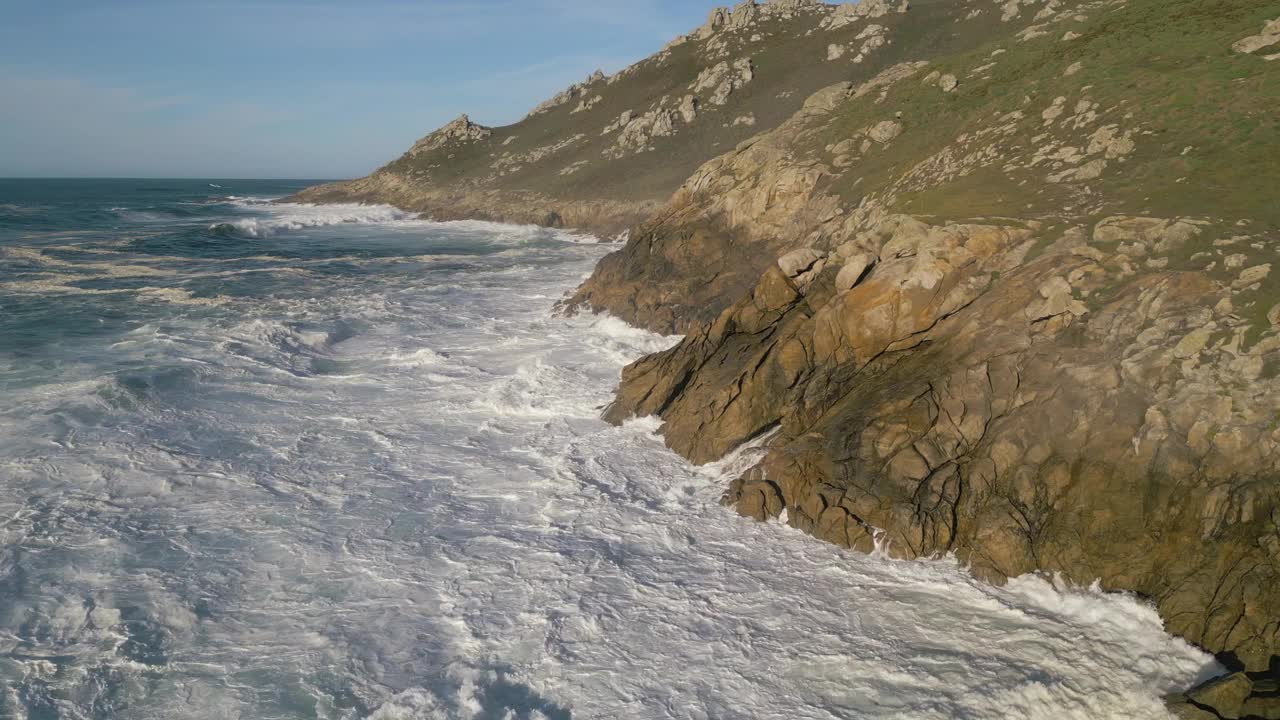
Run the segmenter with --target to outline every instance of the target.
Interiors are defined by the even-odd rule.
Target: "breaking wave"
[[[28,245],[24,234],[0,238],[27,280],[0,283],[0,300],[23,310],[0,315],[0,330],[14,346],[0,353],[0,479],[0,717],[112,719],[559,720],[617,717],[661,720],[894,718],[1167,719],[1160,697],[1217,668],[1210,657],[1166,633],[1156,612],[1140,599],[1028,576],[996,588],[971,578],[954,560],[894,561],[825,545],[781,523],[755,523],[718,505],[726,484],[759,458],[759,442],[709,466],[694,467],[666,450],[653,417],[612,427],[599,420],[624,364],[675,342],[605,316],[555,317],[551,307],[610,249],[541,228],[421,221],[388,208],[249,205],[222,208],[219,226],[254,221],[257,243],[210,243],[202,224],[182,224],[166,236],[112,246],[110,256]],[[91,296],[67,294],[71,277],[92,279]],[[291,228],[322,228],[298,243]]]
[[[254,217],[212,224],[209,229],[215,235],[263,238],[282,233],[312,228],[338,225],[357,224],[365,225],[412,224],[423,225],[425,221],[416,220],[417,215],[386,205],[366,205],[352,204],[317,206],[298,204],[279,204],[269,207],[273,214],[268,217]],[[262,204],[237,201],[245,206],[260,210],[264,208]]]

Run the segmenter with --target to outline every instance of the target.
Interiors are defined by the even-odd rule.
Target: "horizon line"
[[[19,180],[127,180],[131,181],[146,180],[187,180],[191,181],[202,180],[245,181],[301,181],[334,182],[354,179],[356,178],[325,178],[303,177],[232,177],[206,176],[144,176],[88,175],[81,176],[59,175],[32,175],[30,176],[0,176],[0,181]]]

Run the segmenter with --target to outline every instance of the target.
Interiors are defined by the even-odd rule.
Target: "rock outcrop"
[[[636,228],[626,248],[604,260],[570,303],[605,310],[649,328],[686,334],[677,346],[627,367],[608,420],[656,414],[670,448],[701,464],[766,434],[767,454],[727,490],[724,502],[759,520],[779,519],[833,543],[911,558],[954,553],[978,575],[995,581],[1030,572],[1054,572],[1083,583],[1139,592],[1157,605],[1172,630],[1252,673],[1226,690],[1203,689],[1187,698],[1186,713],[1212,707],[1222,717],[1267,716],[1280,636],[1280,338],[1272,320],[1271,271],[1279,218],[1186,216],[1115,212],[1151,203],[1127,178],[1155,119],[1148,111],[1102,107],[1084,76],[1090,66],[1069,57],[1056,77],[1084,90],[1057,96],[1033,114],[1031,97],[947,137],[901,109],[967,92],[945,63],[918,83],[901,82],[926,68],[922,62],[894,65],[862,84],[836,84],[814,95],[789,121],[699,168],[658,215]],[[901,212],[933,187],[978,197],[993,190],[967,185],[985,166],[1010,177],[1010,201],[982,218]]]
[[[1280,16],[1266,23],[1261,33],[1244,38],[1231,45],[1234,52],[1247,54],[1255,53],[1265,48],[1276,48],[1278,53],[1263,55],[1264,59],[1269,60],[1280,59],[1280,48],[1276,47],[1280,44]]]
[[[419,140],[409,149],[408,154],[413,157],[449,146],[453,144],[469,143],[488,138],[492,133],[492,129],[473,123],[467,115],[463,114],[449,123]]]
[[[842,3],[836,7],[835,11],[820,23],[822,28],[828,30],[836,30],[851,24],[870,18],[879,18],[895,12],[900,13],[906,12],[909,7],[907,0],[892,3],[888,0],[864,0],[854,3]]]

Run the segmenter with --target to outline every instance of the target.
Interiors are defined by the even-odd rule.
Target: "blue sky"
[[[362,175],[398,155],[417,138],[465,111],[481,123],[499,125],[517,121],[530,107],[599,67],[610,73],[657,50],[665,41],[698,25],[716,2],[709,0],[215,0],[0,0],[0,176],[255,177],[337,178]]]

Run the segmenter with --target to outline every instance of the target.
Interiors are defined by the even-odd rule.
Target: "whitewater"
[[[388,207],[271,204],[290,185],[213,182],[0,189],[0,718],[384,719],[751,718],[1167,718],[1160,697],[1219,671],[1212,657],[1165,633],[1155,611],[1140,599],[1028,576],[998,588],[973,580],[951,558],[902,562],[831,547],[780,524],[745,520],[717,503],[729,480],[760,450],[748,447],[713,465],[694,467],[665,449],[653,418],[613,427],[598,419],[626,362],[675,343],[604,316],[559,316],[553,308],[615,246],[573,233],[479,223],[433,223]]]

